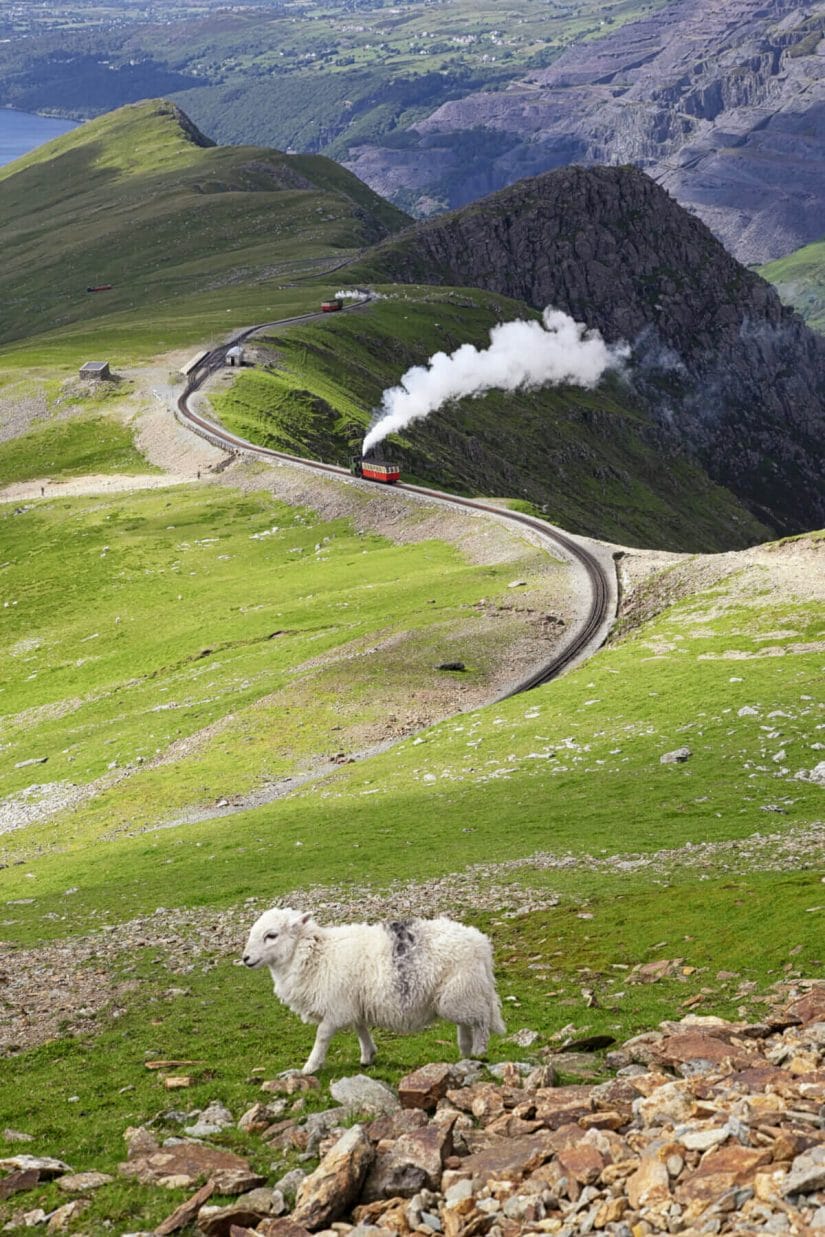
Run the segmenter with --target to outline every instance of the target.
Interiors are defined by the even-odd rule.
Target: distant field
[[[760,273],[775,285],[784,302],[793,306],[814,329],[825,333],[825,242],[820,242],[805,247],[785,257],[762,267]]]

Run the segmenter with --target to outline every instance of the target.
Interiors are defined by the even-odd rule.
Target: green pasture
[[[324,521],[261,495],[246,495],[217,486],[190,486],[94,499],[65,499],[0,509],[3,546],[1,635],[6,671],[0,697],[4,758],[0,796],[19,794],[33,783],[86,785],[95,783],[101,794],[60,828],[51,817],[40,826],[0,837],[0,845],[62,849],[107,833],[138,832],[175,814],[299,772],[306,763],[329,758],[411,697],[431,690],[437,662],[455,657],[456,629],[470,625],[478,599],[500,593],[515,571],[529,574],[544,555],[525,546],[523,560],[493,567],[472,566],[445,544],[431,541],[395,546],[380,537],[356,533],[347,521]],[[470,681],[484,681],[500,650],[488,634],[477,640],[466,672]],[[30,763],[48,756],[34,779]],[[505,641],[511,628],[506,623],[497,639]]]
[[[782,258],[767,264],[760,269],[760,273],[774,285],[785,303],[793,306],[813,329],[825,331],[825,242],[820,241],[806,246]]]

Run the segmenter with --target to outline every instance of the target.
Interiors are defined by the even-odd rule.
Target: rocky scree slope
[[[704,224],[679,206],[668,194],[637,168],[563,168],[516,184],[462,210],[420,224],[377,247],[357,269],[358,276],[405,282],[478,286],[541,307],[550,304],[599,329],[609,341],[628,340],[634,348],[627,378],[653,420],[651,433],[661,446],[698,457],[714,481],[726,486],[766,524],[783,533],[806,531],[825,522],[825,501],[821,489],[825,432],[825,342],[784,305],[769,284],[732,258]]]
[[[742,262],[765,262],[821,238],[825,171],[822,155],[822,117],[825,106],[825,4],[778,0],[767,6],[756,0],[678,0],[604,37],[568,48],[548,69],[532,73],[502,90],[478,92],[444,104],[409,130],[410,141],[401,149],[365,144],[352,150],[347,166],[384,196],[427,199],[457,207],[523,176],[570,163],[637,163],[669,189],[681,203],[692,206]],[[481,170],[471,155],[485,134],[491,155]]]
[[[571,1237],[596,1230],[622,1237],[655,1233],[814,1233],[825,1223],[825,1141],[820,1112],[825,1089],[825,987],[813,980],[777,984],[763,1019],[756,1023],[693,1015],[665,1022],[613,1049],[605,1061],[616,1073],[605,1082],[559,1085],[557,1070],[584,1078],[594,1074],[582,1052],[602,1046],[597,1037],[567,1043],[568,1053],[541,1048],[543,1063],[510,1061],[486,1069],[480,1061],[429,1064],[404,1077],[396,1090],[364,1074],[336,1079],[329,1089],[336,1106],[303,1116],[306,1100],[320,1097],[320,1081],[293,1073],[260,1083],[259,1097],[239,1118],[217,1098],[202,1110],[167,1110],[145,1125],[125,1129],[126,1159],[118,1165],[119,1175],[159,1194],[175,1187],[194,1191],[153,1228],[156,1235],[192,1230],[210,1237],[306,1237],[313,1232],[329,1237],[407,1237],[414,1232],[459,1237],[513,1237],[535,1231]],[[101,1216],[113,1174],[73,1166],[25,1147],[0,1160],[0,1215],[12,1229],[48,1223],[49,1232],[64,1231],[92,1208]],[[247,1159],[208,1140],[238,1133],[259,1138],[271,1154],[321,1160],[314,1172],[273,1162],[269,1176],[255,1171]],[[537,1037],[526,1028],[510,1038],[521,1046]],[[5,1139],[31,1140],[24,1131],[6,1130]],[[636,981],[650,982],[656,962]],[[188,1077],[168,1076],[179,1087]]]

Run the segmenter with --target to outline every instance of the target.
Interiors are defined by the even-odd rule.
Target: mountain
[[[546,69],[533,71],[502,87],[448,101],[408,128],[403,143],[377,141],[352,147],[346,165],[384,196],[418,205],[419,214],[437,205],[457,207],[520,178],[570,163],[635,163],[668,188],[681,203],[696,211],[739,259],[748,263],[764,262],[821,238],[825,181],[823,153],[825,5],[788,0],[678,0],[603,37],[569,47]]]
[[[387,281],[474,286],[520,299],[537,308],[550,304],[601,331],[609,341],[623,339],[633,344],[632,383],[663,451],[688,452],[766,524],[786,533],[819,526],[825,518],[821,480],[825,466],[825,340],[806,327],[760,276],[735,262],[702,222],[680,207],[664,190],[636,168],[564,168],[516,184],[462,210],[423,223],[380,245],[355,270],[356,277]]]
[[[20,339],[49,328],[161,304],[270,278],[280,270],[295,271],[333,252],[343,257],[386,236],[408,221],[402,213],[378,197],[350,173],[322,156],[291,156],[257,147],[216,147],[172,102],[153,100],[125,107],[89,122],[0,170],[0,242],[3,252],[0,293],[6,308],[0,340]],[[111,284],[103,295],[90,295],[86,288]]]

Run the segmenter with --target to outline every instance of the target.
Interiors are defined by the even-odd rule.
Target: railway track
[[[547,547],[582,572],[589,594],[588,606],[563,648],[529,675],[513,684],[495,699],[503,699],[532,689],[553,679],[602,645],[613,619],[616,605],[615,568],[611,558],[609,567],[595,554],[571,536],[535,518],[475,499],[469,499],[428,488],[400,482],[393,488],[415,496],[454,507],[467,508],[528,529]],[[238,333],[225,344],[208,352],[188,376],[186,384],[176,403],[176,417],[186,427],[219,448],[255,458],[295,464],[319,473],[374,487],[375,482],[355,482],[347,468],[311,460],[254,444],[232,433],[190,407],[190,399],[213,373],[224,365],[227,350],[267,329],[321,319],[322,313],[312,312],[252,326]],[[351,312],[359,307],[353,304],[340,312]]]

